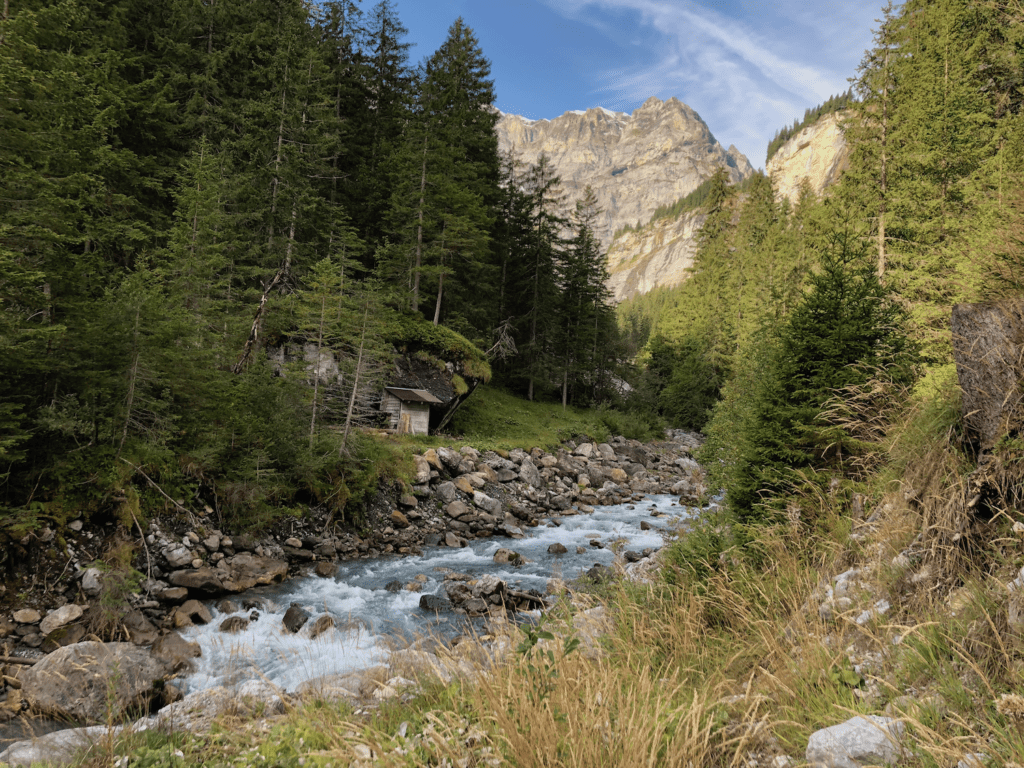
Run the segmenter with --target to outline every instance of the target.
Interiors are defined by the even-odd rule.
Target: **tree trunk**
[[[368,307],[364,307],[364,317],[359,350],[357,360],[352,392],[348,406],[342,444],[342,452],[346,448],[352,420],[357,393],[362,363],[368,312]]]
[[[140,315],[140,310],[137,306],[133,331],[133,352],[132,363],[129,375],[129,383],[127,395],[126,412],[125,418],[120,441],[115,457],[115,461],[120,458],[128,434],[134,401],[139,362],[138,338]]]
[[[421,173],[421,181],[418,211],[417,240],[415,252],[415,262],[413,275],[412,298],[411,308],[413,312],[418,312],[420,272],[422,260],[425,195],[427,158],[427,140],[425,136]]]
[[[326,295],[321,296],[321,314],[318,329],[318,334],[316,354],[316,358],[314,364],[314,385],[311,420],[310,431],[310,448],[312,449],[314,445],[320,374],[320,362],[323,345],[324,329],[326,313]]]
[[[442,301],[443,289],[443,282],[445,274],[442,270],[439,276],[439,283],[434,316],[433,321],[433,325],[437,326],[439,323],[439,319]]]

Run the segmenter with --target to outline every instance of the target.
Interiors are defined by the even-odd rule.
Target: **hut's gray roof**
[[[385,387],[386,391],[403,401],[408,402],[422,402],[430,404],[441,404],[443,402],[426,390],[391,387]]]

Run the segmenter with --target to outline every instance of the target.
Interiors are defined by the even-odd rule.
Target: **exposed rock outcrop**
[[[706,217],[701,211],[692,211],[675,218],[670,217],[658,220],[640,229],[623,233],[613,241],[608,250],[608,263],[610,274],[608,285],[616,302],[621,302],[659,287],[673,287],[687,280],[697,249],[697,235]]]
[[[833,113],[823,117],[812,125],[806,127],[788,141],[775,153],[767,164],[766,173],[773,178],[779,196],[795,203],[799,197],[802,185],[806,182],[812,192],[819,196],[829,186],[837,181],[841,174],[848,167],[849,150],[841,124],[843,113]]]
[[[571,201],[580,196],[585,186],[591,185],[603,212],[596,229],[599,240],[608,245],[614,232],[625,225],[647,222],[658,206],[672,203],[691,192],[721,167],[728,167],[731,181],[738,182],[754,173],[750,162],[734,147],[723,149],[707,125],[693,109],[674,98],[664,101],[652,97],[631,115],[599,108],[570,112],[552,120],[533,121],[514,115],[503,115],[496,128],[502,151],[514,150],[525,163],[535,164],[543,153],[547,155]]]
[[[51,653],[22,675],[22,695],[34,711],[73,721],[96,723],[105,721],[110,717],[117,718],[126,710],[147,708],[150,701],[159,696],[160,683],[171,671],[169,665],[149,652],[130,643],[106,643],[89,641],[68,646]]]

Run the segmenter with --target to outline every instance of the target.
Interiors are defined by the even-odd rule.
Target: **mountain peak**
[[[568,112],[552,120],[528,121],[517,116],[503,115],[496,127],[502,151],[515,151],[523,162],[534,165],[543,153],[547,155],[572,203],[588,184],[594,189],[603,212],[595,232],[607,246],[614,232],[622,227],[648,221],[657,207],[672,203],[694,190],[720,167],[725,167],[734,183],[754,173],[749,161],[734,148],[723,149],[697,112],[675,97],[665,101],[652,97],[630,115],[600,107]]]

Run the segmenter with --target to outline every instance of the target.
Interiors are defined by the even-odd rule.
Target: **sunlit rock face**
[[[608,263],[610,274],[608,285],[617,303],[660,287],[673,287],[688,279],[697,249],[697,235],[706,217],[701,211],[692,211],[675,218],[662,218],[637,231],[624,232],[608,248]]]
[[[664,101],[652,97],[631,115],[599,108],[567,113],[555,119],[532,121],[516,115],[503,115],[497,126],[500,148],[504,151],[513,150],[525,164],[534,164],[546,153],[571,205],[588,184],[594,189],[602,211],[596,234],[607,247],[615,231],[626,225],[646,224],[658,206],[670,204],[694,190],[720,167],[727,168],[732,182],[739,182],[754,172],[748,160],[734,147],[723,149],[699,114],[675,98]]]
[[[766,173],[773,178],[779,195],[795,203],[799,196],[802,183],[806,181],[811,191],[820,196],[828,186],[836,182],[848,165],[849,152],[847,143],[841,127],[842,113],[834,113],[823,117],[815,123],[805,128],[781,147],[772,157],[766,168]]]

